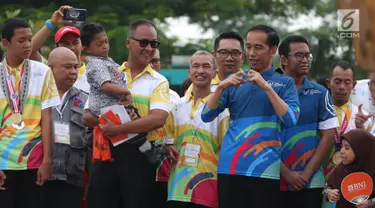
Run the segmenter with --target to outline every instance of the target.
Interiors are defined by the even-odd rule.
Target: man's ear
[[[329,89],[331,89],[331,85],[330,80],[329,78],[326,78],[325,81],[326,84]]]
[[[1,42],[2,42],[2,44],[6,49],[9,48],[10,44],[10,43],[7,39],[3,38]]]
[[[288,65],[288,61],[287,56],[286,58],[283,54],[280,58],[281,62],[282,65],[287,66]]]
[[[270,49],[270,53],[273,57],[277,52],[277,49],[279,49],[275,46]]]

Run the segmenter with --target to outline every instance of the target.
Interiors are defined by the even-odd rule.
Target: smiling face
[[[156,48],[152,48],[150,44],[144,47],[141,46],[139,41],[136,40],[144,40],[153,41],[157,40],[157,33],[154,27],[150,26],[152,25],[142,24],[144,25],[139,25],[133,33],[132,36],[135,39],[129,38],[127,40],[127,47],[129,50],[129,54],[134,58],[138,60],[138,62],[146,66],[147,65],[149,64],[155,54]]]
[[[214,70],[213,57],[210,55],[193,55],[191,59],[191,66],[189,70],[189,77],[194,85],[198,87],[203,87],[210,86],[211,81],[214,76]]]

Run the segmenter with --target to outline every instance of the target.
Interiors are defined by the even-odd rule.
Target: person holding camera
[[[54,39],[55,41],[55,47],[66,47],[73,51],[77,57],[79,64],[77,79],[74,85],[77,89],[81,90],[89,94],[89,89],[90,87],[87,81],[86,72],[86,67],[85,63],[81,59],[81,54],[83,49],[82,44],[80,38],[80,31],[77,27],[71,26],[65,26],[56,31]],[[72,21],[65,20],[64,15],[65,11],[71,10],[73,8],[70,6],[64,5],[54,12],[51,18],[46,21],[44,26],[33,36],[32,41],[32,48],[31,52],[30,59],[45,63],[47,66],[48,64],[47,60],[38,52],[43,45],[50,34],[57,29],[58,25],[63,24],[70,24]]]
[[[88,192],[88,208],[117,207],[120,200],[122,204],[120,207],[145,208],[151,207],[152,190],[155,182],[156,169],[155,164],[150,163],[150,160],[158,158],[152,158],[152,145],[143,145],[150,141],[154,141],[160,138],[154,130],[162,127],[166,122],[170,108],[169,93],[169,85],[167,79],[152,69],[149,63],[160,43],[157,39],[156,27],[150,20],[139,19],[130,23],[126,45],[129,51],[128,61],[123,63],[119,69],[125,76],[126,83],[132,95],[134,107],[137,109],[141,118],[126,123],[121,125],[115,125],[110,122],[100,126],[105,136],[109,138],[115,136],[126,133],[130,133],[147,134],[147,136],[138,140],[136,145],[132,139],[115,147],[111,147],[112,155],[115,160],[108,162],[104,162],[100,161],[93,163],[90,173],[90,178]],[[88,110],[85,110],[83,119],[85,125],[94,126],[98,125],[98,118]]]

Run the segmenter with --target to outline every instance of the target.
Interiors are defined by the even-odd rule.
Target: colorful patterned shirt
[[[305,78],[301,87],[298,91],[300,106],[300,115],[296,126],[289,128],[283,130],[281,136],[282,147],[281,152],[281,158],[284,164],[292,171],[303,171],[309,163],[320,140],[319,135],[319,131],[323,130],[334,129],[338,127],[338,123],[335,110],[332,103],[331,97],[327,89]],[[325,182],[324,178],[323,167],[320,167],[314,174],[305,188],[320,188],[324,187]],[[286,191],[291,189],[284,179],[281,177],[281,190]]]
[[[299,106],[298,95],[294,83],[292,79],[279,73],[273,67],[261,74],[265,80],[288,106],[288,110],[282,117],[278,117],[265,91],[256,85],[248,82],[237,87],[231,86],[225,89],[223,93],[219,104],[216,109],[209,109],[206,104],[202,114],[202,120],[205,122],[210,122],[225,109],[229,108],[231,121],[228,131],[223,140],[218,169],[218,174],[227,174],[248,176],[271,179],[280,179],[280,150],[281,148],[280,135],[281,130],[286,127],[291,127],[296,124],[299,116]],[[248,81],[245,76],[243,81]]]
[[[60,101],[52,72],[47,66],[39,62],[34,61],[30,61],[30,78],[27,96],[23,111],[22,118],[25,124],[24,128],[20,130],[15,129],[12,125],[10,118],[12,111],[0,85],[0,166],[0,170],[18,170],[35,169],[39,168],[43,158],[43,148],[41,134],[41,116],[42,110],[56,106],[61,104]]]
[[[150,111],[156,109],[163,110],[169,112],[171,107],[170,103],[169,84],[166,78],[157,72],[152,69],[150,65],[147,65],[145,69],[132,80],[131,74],[131,70],[126,67],[126,61],[119,68],[120,72],[124,73],[127,84],[128,89],[131,91],[133,102],[134,107],[138,108],[139,113],[142,118],[150,114]],[[147,138],[152,141],[154,141],[160,138],[155,130],[148,133]]]
[[[118,87],[126,89],[126,82],[124,79],[124,75],[118,70],[119,66],[118,64],[114,62],[111,58],[107,57],[87,56],[86,60],[87,62],[87,80],[90,86],[90,91],[89,96],[90,100],[89,107],[91,112],[97,116],[101,115],[100,110],[103,108],[118,104],[121,96],[110,95],[112,94],[105,93],[101,86],[105,83],[108,82]]]
[[[194,97],[190,94],[180,99],[172,110],[169,117],[172,121],[172,125],[166,125],[172,133],[169,137],[174,138],[176,147],[179,149],[180,154],[177,161],[172,164],[172,169],[168,185],[168,200],[187,202],[198,204],[211,207],[217,207],[218,202],[217,183],[217,166],[222,140],[228,128],[229,122],[229,112],[226,110],[219,114],[217,118],[210,122],[204,123],[201,119],[201,113],[208,96],[203,99],[198,99],[194,104]],[[196,157],[187,156],[187,147],[193,145],[200,148]],[[192,158],[196,161],[194,164],[186,162]]]

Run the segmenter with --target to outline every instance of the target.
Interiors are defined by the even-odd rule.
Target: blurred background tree
[[[37,1],[27,0],[2,0],[0,4],[1,8],[0,15],[0,26],[8,18],[15,16],[28,20],[32,27],[35,34],[44,24],[45,20],[50,18],[52,14],[60,5],[67,4],[77,8],[86,8],[88,12],[88,21],[101,23],[106,29],[111,45],[110,56],[120,64],[125,60],[128,54],[125,44],[129,22],[138,18],[152,19],[158,25],[158,37],[161,43],[160,48],[163,68],[171,68],[171,55],[190,55],[197,50],[213,50],[213,39],[203,39],[196,41],[190,41],[184,45],[178,45],[179,37],[167,37],[165,34],[168,29],[167,18],[172,17],[189,17],[190,23],[197,23],[206,30],[213,30],[216,35],[229,30],[239,32],[244,38],[250,26],[261,23],[269,25],[275,28],[282,39],[290,34],[301,34],[309,40],[314,58],[310,78],[315,79],[325,76],[330,67],[335,60],[344,59],[353,62],[354,58],[351,39],[339,39],[336,27],[336,4],[334,0],[230,0],[139,0],[135,1],[127,0],[120,1],[116,0],[97,1],[89,0],[41,0]],[[52,34],[41,51],[44,56],[48,56],[49,51],[54,47]],[[322,18],[322,24],[316,28],[312,26],[309,17]],[[294,29],[289,27],[296,22],[305,27]],[[366,72],[357,73],[357,78],[365,78]],[[275,56],[274,65],[279,66],[279,57]],[[307,18],[300,18],[304,14]],[[247,64],[242,68],[248,68]]]

